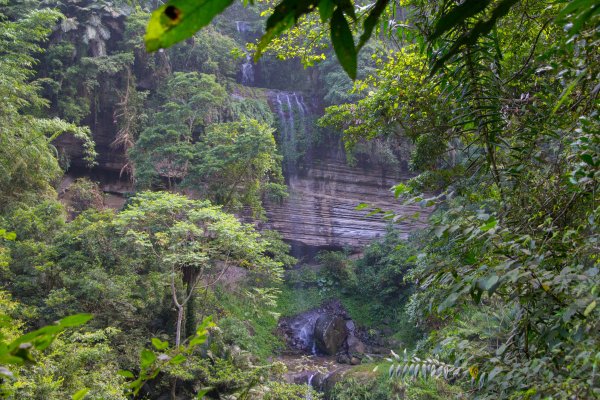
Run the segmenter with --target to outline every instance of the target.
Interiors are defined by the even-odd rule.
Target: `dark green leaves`
[[[284,0],[276,6],[266,22],[266,31],[259,41],[254,58],[258,60],[272,40],[292,27],[302,16],[318,10],[322,23],[329,23],[331,34],[331,39],[337,58],[346,72],[352,79],[356,79],[357,69],[357,53],[369,39],[390,0],[377,0],[364,22],[364,31],[357,46],[355,46],[352,31],[344,14],[356,20],[354,5],[351,1],[315,0],[302,1],[296,0]],[[172,0],[153,12],[152,16],[147,29],[145,40],[148,51],[155,51],[159,49],[168,47],[191,36],[199,29],[209,24],[216,15],[232,4],[233,0]]]
[[[320,16],[322,22],[325,23],[331,19],[333,13],[334,5],[332,0],[321,0],[318,5],[319,12]]]
[[[210,23],[214,17],[220,13],[232,4],[233,0],[171,0],[153,12],[149,23],[145,37],[146,46],[148,51],[155,51],[161,48],[165,48],[192,36],[197,31]]]
[[[353,36],[347,21],[341,9],[339,7],[333,14],[331,21],[331,39],[337,58],[344,69],[351,79],[355,79],[357,71],[357,51],[354,45]]]
[[[481,12],[490,4],[491,0],[466,0],[459,5],[453,8],[439,19],[435,25],[435,29],[430,38],[430,40],[435,40],[448,31],[459,25],[467,19]]]
[[[568,20],[569,24],[567,27],[569,34],[573,35],[578,33],[586,23],[588,21],[593,17],[600,14],[600,3],[596,0],[573,0],[566,5],[557,17],[558,21]]]
[[[434,62],[431,73],[432,74],[438,70],[451,58],[458,53],[463,46],[469,46],[475,44],[479,38],[491,32],[498,20],[506,15],[510,10],[519,0],[502,0],[497,4],[488,20],[478,21],[471,29],[454,40],[449,49],[438,59]],[[454,9],[445,16],[441,19],[434,33],[440,35],[465,21],[471,15],[473,15],[472,10],[464,9],[457,11],[458,15],[453,15]],[[462,6],[457,6],[456,9]],[[445,19],[445,22],[441,22]]]
[[[357,47],[357,52],[364,46],[371,36],[374,29],[387,6],[389,0],[377,0],[377,1],[371,10],[367,18],[365,19],[363,27],[364,27],[363,34],[361,35],[359,43]]]

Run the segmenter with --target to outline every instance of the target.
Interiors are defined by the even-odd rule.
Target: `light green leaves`
[[[156,356],[152,351],[145,349],[143,349],[140,356],[140,364],[142,368],[147,368],[156,360]]]
[[[53,325],[49,325],[28,333],[17,338],[10,343],[6,343],[0,339],[0,365],[21,365],[30,362],[36,361],[31,352],[34,349],[39,350],[43,350],[50,346],[57,336],[67,328],[76,327],[84,324],[92,318],[92,314],[78,314],[64,318]],[[11,371],[7,368],[1,368],[0,375],[12,375]],[[3,320],[2,323],[7,323]]]
[[[151,339],[153,347],[159,351],[157,352],[147,349],[143,349],[140,354],[140,371],[137,379],[131,371],[121,370],[117,374],[132,380],[126,384],[129,389],[129,394],[135,397],[146,382],[156,378],[159,373],[166,367],[180,364],[187,360],[188,356],[193,352],[196,347],[206,342],[209,333],[208,330],[216,325],[212,321],[212,317],[206,317],[197,328],[196,335],[190,338],[189,342],[185,345],[169,348],[169,343],[156,338]],[[197,398],[201,399],[211,388],[205,388],[198,391]]]
[[[4,229],[0,229],[0,239],[2,239],[10,241],[14,241],[16,238],[16,233],[14,232],[8,232]]]
[[[148,51],[155,51],[161,48],[165,48],[192,36],[197,31],[210,23],[214,17],[220,13],[232,4],[233,0],[171,0],[153,12],[149,23],[145,37],[146,46]]]
[[[152,338],[151,340],[152,344],[155,348],[156,349],[160,351],[160,350],[164,350],[168,348],[169,344],[165,341],[161,341],[160,339],[156,338]]]
[[[587,317],[588,316],[590,315],[592,311],[596,308],[597,302],[594,300],[588,305],[584,311],[583,315]]]
[[[86,388],[85,388],[78,391],[72,396],[72,400],[81,400],[85,398],[90,389]]]

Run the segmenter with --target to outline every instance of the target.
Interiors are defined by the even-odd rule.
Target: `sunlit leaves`
[[[32,353],[33,350],[43,350],[52,344],[59,334],[65,331],[65,329],[81,326],[87,322],[92,318],[92,314],[77,314],[65,318],[59,321],[55,324],[46,326],[18,337],[8,344],[0,339],[0,365],[8,366],[9,365],[20,365],[30,362],[37,361]],[[12,373],[9,368],[0,369],[0,374],[11,375]],[[3,319],[0,323],[5,324],[10,322]]]
[[[209,330],[216,326],[212,321],[212,317],[206,317],[197,327],[195,335],[190,338],[187,344],[177,347],[169,348],[169,343],[156,338],[152,338],[152,343],[156,350],[142,349],[140,356],[140,370],[137,379],[132,371],[120,370],[118,374],[124,377],[132,380],[127,385],[130,394],[135,397],[139,392],[145,383],[156,378],[161,371],[170,366],[178,365],[186,361],[196,348],[205,343],[208,338]],[[198,398],[202,398],[210,389],[203,388],[197,394]]]

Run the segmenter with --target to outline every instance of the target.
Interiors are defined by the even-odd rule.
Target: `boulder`
[[[345,320],[341,317],[329,314],[320,315],[316,321],[314,331],[314,340],[319,351],[328,355],[335,355],[344,343],[348,335],[348,332]]]
[[[348,338],[347,342],[348,346],[348,353],[351,354],[363,354],[367,352],[366,345],[359,339],[355,336],[351,334]]]
[[[357,365],[361,364],[362,360],[359,358],[354,356],[350,358],[350,364],[353,365]]]
[[[350,357],[348,354],[344,353],[339,353],[336,359],[337,363],[342,364],[350,364]]]

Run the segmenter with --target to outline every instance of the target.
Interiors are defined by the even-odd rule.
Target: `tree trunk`
[[[179,347],[181,340],[181,335],[182,325],[184,314],[184,307],[183,305],[177,304],[178,312],[177,317],[176,330],[175,347]]]

